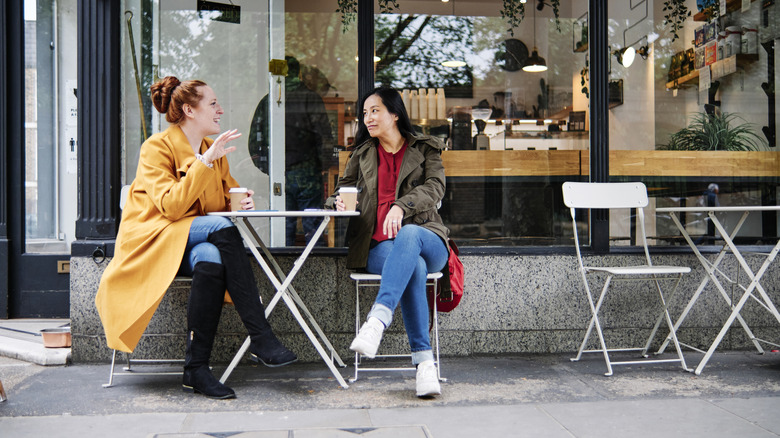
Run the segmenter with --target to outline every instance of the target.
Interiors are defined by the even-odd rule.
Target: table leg
[[[730,307],[733,307],[732,301],[728,293],[715,275],[716,271],[720,272],[718,266],[728,253],[729,246],[725,243],[715,260],[712,264],[703,256],[680,221],[676,213],[671,213],[671,217],[702,266],[705,270],[706,275],[702,280],[699,286],[674,325],[675,331],[678,330],[710,280]],[[753,342],[759,352],[763,354],[763,349],[756,339],[745,320],[738,313],[737,318],[746,333]],[[731,238],[736,235],[746,219],[749,212],[745,212],[735,227],[731,234]],[[666,338],[656,354],[663,354],[671,339],[670,334]],[[724,230],[720,231],[723,236],[729,236]],[[692,347],[688,346],[690,348],[701,351]]]
[[[780,250],[780,239],[767,256],[758,272],[754,274],[744,258],[738,250],[729,236],[728,240],[724,237],[744,271],[751,280],[751,283],[745,292],[752,294],[752,290],[757,289],[762,298],[765,306],[773,315],[779,323],[780,321],[780,314],[764,289],[760,284],[760,280],[770,265],[774,260]],[[712,219],[716,227],[722,234],[723,227],[717,220]],[[710,215],[714,218],[714,214]]]
[[[744,291],[739,301],[733,308],[729,317],[716,338],[697,367],[695,372],[698,376],[706,365],[733,322],[739,314],[747,299],[751,297],[754,289],[758,289],[765,303],[778,321],[780,322],[780,315],[775,307],[759,283],[760,279],[776,256],[780,247],[780,240],[775,246],[767,258],[762,265],[757,274],[754,275],[752,271],[728,234],[712,212],[710,214],[714,224],[739,262],[742,269],[751,279],[751,283]]]
[[[239,231],[246,242],[250,244],[250,250],[276,289],[274,297],[265,309],[266,317],[268,317],[280,299],[284,301],[288,308],[311,342],[328,366],[342,387],[348,388],[348,386],[334,365],[332,358],[336,358],[341,365],[345,366],[310,312],[306,308],[305,312],[329,348],[331,352],[331,359],[307,324],[296,305],[296,301],[303,302],[291,286],[292,281],[298,272],[325,228],[330,218],[326,216],[317,231],[308,244],[301,255],[294,263],[293,268],[289,274],[285,276],[275,259],[263,244],[261,240],[251,227],[247,218],[240,222],[235,221]],[[247,337],[221,378],[220,382],[224,383],[248,349],[251,342]],[[266,256],[272,263],[283,279],[281,283],[264,258],[257,249],[258,245],[262,247]]]
[[[253,235],[254,239],[258,244],[276,272],[276,277],[285,282],[283,283],[289,286],[285,289],[304,313],[321,340],[330,352],[331,360],[336,360],[340,367],[346,367],[346,365],[340,357],[335,349],[325,334],[292,285],[286,281],[289,276],[295,276],[307,257],[322,234],[330,221],[330,217],[326,216],[310,240],[301,256],[296,261],[294,265],[294,270],[288,275],[286,275],[268,249],[262,242],[252,228],[248,227],[249,232]],[[274,306],[280,295],[277,294],[272,302]]]

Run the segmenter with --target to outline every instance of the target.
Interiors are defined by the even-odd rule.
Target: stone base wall
[[[439,314],[441,355],[576,352],[591,316],[574,255],[507,256],[462,256],[466,275],[464,300],[453,312]],[[341,257],[311,256],[292,284],[346,363],[352,363],[354,356],[347,347],[355,335],[355,287]],[[97,265],[91,257],[73,257],[71,261],[71,297],[72,357],[74,362],[109,362],[111,357],[94,303],[100,277],[109,260]],[[615,282],[603,305],[600,316],[609,348],[643,345],[659,314],[657,294],[649,282]],[[137,358],[184,358],[188,285],[173,283],[162,301],[133,356]],[[708,346],[728,316],[730,311],[722,295],[710,283],[678,333],[681,341],[699,348]],[[319,357],[283,302],[279,302],[269,319],[279,338],[304,361],[317,361]],[[233,305],[225,305],[212,358],[215,363],[228,363],[247,335]],[[654,255],[654,263],[690,266],[694,270],[683,278],[670,308],[673,319],[680,314],[705,274],[694,255]],[[741,314],[757,337],[770,340],[780,339],[780,327],[765,309],[750,300]],[[399,310],[380,347],[380,353],[392,350],[409,351]],[[754,347],[736,322],[721,344],[721,350],[749,349]],[[642,255],[589,256],[591,262],[608,265],[641,264]],[[780,269],[769,269],[761,283],[774,301],[779,302]],[[254,269],[264,304],[273,296],[273,287],[256,264]],[[721,266],[724,272],[736,279],[735,261],[729,257]],[[361,310],[365,313],[370,307],[375,294],[361,292]],[[291,267],[294,257],[280,257],[279,262],[287,272]],[[756,271],[764,256],[748,257]],[[596,299],[604,281],[597,281],[591,285]],[[727,295],[740,297],[742,291],[727,289]],[[657,337],[653,345],[659,346],[665,331]],[[665,291],[671,291],[671,281],[662,285]],[[597,339],[594,331],[590,343],[595,348]]]

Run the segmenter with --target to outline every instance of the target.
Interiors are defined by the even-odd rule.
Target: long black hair
[[[396,125],[404,139],[415,132],[412,125],[400,94],[396,89],[389,87],[384,86],[376,88],[363,96],[360,102],[358,114],[358,127],[353,146],[357,146],[362,144],[371,137],[365,125],[363,118],[364,105],[366,100],[373,95],[377,95],[390,113],[398,117]]]

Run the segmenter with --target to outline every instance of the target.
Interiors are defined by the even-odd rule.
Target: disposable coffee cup
[[[357,203],[357,195],[358,191],[356,187],[341,187],[339,190],[339,194],[341,198],[345,205],[345,210],[350,211],[355,211]]]
[[[242,210],[241,200],[248,197],[248,188],[232,188],[229,190],[230,198],[230,203],[231,211],[238,211]]]

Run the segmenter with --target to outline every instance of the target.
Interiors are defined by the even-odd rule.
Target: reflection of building
[[[363,41],[355,25],[347,33],[341,33],[340,17],[318,3],[287,0],[286,32],[268,33],[269,19],[261,2],[243,2],[241,23],[207,22],[197,17],[192,5],[186,11],[152,10],[152,5],[167,2],[60,0],[52,16],[60,30],[54,39],[42,18],[36,21],[36,85],[13,67],[25,63],[33,38],[27,37],[22,45],[22,0],[3,1],[0,37],[8,49],[2,68],[3,108],[25,108],[25,112],[2,110],[1,160],[3,180],[0,210],[0,316],[67,315],[71,303],[89,302],[83,295],[100,269],[94,260],[110,255],[119,219],[119,187],[132,179],[142,138],[137,94],[124,9],[136,10],[131,23],[143,90],[155,75],[179,68],[214,85],[229,110],[222,119],[224,128],[247,126],[256,103],[266,94],[277,92],[277,78],[267,75],[268,61],[288,52],[315,66],[331,83],[325,94],[326,105],[343,99],[345,108],[358,100],[358,94],[374,86],[372,50],[383,42]],[[720,202],[775,203],[780,164],[774,149],[759,152],[656,151],[656,144],[666,143],[671,134],[685,127],[686,118],[699,111],[697,79],[682,85],[675,96],[666,92],[667,29],[647,60],[637,59],[628,71],[612,59],[612,79],[623,79],[624,104],[608,110],[606,67],[610,56],[606,48],[588,47],[590,99],[580,91],[585,54],[575,45],[566,23],[580,22],[575,40],[581,43],[582,20],[598,21],[587,13],[587,1],[575,0],[564,18],[563,33],[554,30],[549,7],[537,13],[537,33],[518,27],[513,37],[527,45],[535,37],[539,51],[550,67],[545,74],[508,71],[493,66],[495,51],[508,38],[499,0],[464,5],[464,11],[415,10],[430,6],[412,2],[405,5],[418,15],[456,16],[474,42],[469,53],[483,57],[466,75],[472,75],[469,97],[448,96],[448,107],[471,107],[484,100],[514,117],[489,120],[485,131],[490,138],[490,151],[454,150],[444,152],[449,190],[442,211],[467,257],[470,251],[481,251],[484,266],[499,266],[498,274],[511,278],[516,272],[505,266],[521,250],[525,269],[540,253],[565,253],[572,237],[560,199],[560,183],[567,180],[643,180],[651,188],[654,206],[679,203],[681,199],[700,196],[703,181],[720,183]],[[766,81],[767,52],[760,49],[757,60],[740,60],[740,75],[723,76],[718,94],[724,109],[739,113],[760,128],[769,124],[768,98],[759,84]],[[254,186],[261,208],[282,209],[283,156],[261,177],[247,157],[238,153],[230,159],[239,180]],[[581,225],[597,249],[631,243],[631,214]],[[68,81],[78,81],[78,175],[67,173]],[[23,240],[25,229],[50,217],[59,221],[45,243],[71,246],[46,255],[29,251],[32,240]],[[776,218],[756,215],[741,237],[747,243],[777,235]],[[657,217],[653,241],[662,246],[679,242],[667,217]],[[70,261],[73,272],[88,272],[80,277],[72,298],[68,294],[67,274],[57,274],[57,261]],[[48,214],[41,207],[41,179],[58,175]],[[607,18],[620,24],[635,19],[632,11],[612,1]],[[549,117],[539,124],[529,117],[547,92]],[[415,89],[441,85],[424,82],[427,78],[398,76],[399,84]],[[590,28],[613,46],[623,44],[622,29],[614,36],[607,29]],[[351,116],[338,124],[340,143],[354,132],[355,120]],[[272,126],[283,126],[284,103],[270,105]],[[53,40],[57,66],[41,67]],[[26,278],[65,283],[61,289],[24,282]],[[402,74],[385,55],[382,74]],[[151,131],[161,127],[147,105],[145,118]],[[578,110],[583,113],[582,131],[569,130]],[[274,234],[280,225],[269,222],[257,226],[262,233]],[[746,15],[733,18],[753,20],[760,10],[755,4]],[[655,16],[660,16],[661,1],[647,0]],[[464,136],[474,136],[471,120],[463,120]],[[285,144],[279,132],[271,128],[273,144]],[[42,171],[41,158],[52,158],[55,166]],[[41,111],[47,95],[56,98],[49,103],[49,115]],[[439,121],[414,121],[426,130]],[[159,34],[153,34],[152,18],[160,18]],[[28,193],[37,177],[38,199]],[[564,294],[551,285],[549,292],[557,300]],[[28,308],[9,308],[9,303],[32,303]],[[166,48],[164,53],[153,53],[156,41]],[[57,130],[44,137],[40,134],[47,125]],[[630,31],[645,34],[642,23]],[[508,289],[499,289],[497,296],[509,295]],[[84,15],[76,19],[77,5]],[[442,47],[439,53],[457,53]],[[159,57],[158,72],[152,62]],[[692,19],[685,26],[698,26]]]

